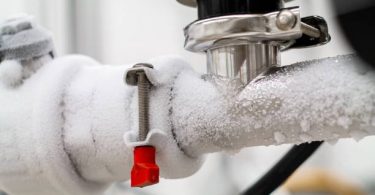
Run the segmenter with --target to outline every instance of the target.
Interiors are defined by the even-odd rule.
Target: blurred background
[[[27,13],[35,16],[37,22],[52,32],[57,50],[58,56],[76,53],[87,55],[105,64],[112,64],[117,65],[141,62],[160,55],[180,55],[192,65],[196,71],[204,73],[206,69],[205,56],[185,51],[183,47],[184,40],[183,28],[197,18],[195,9],[180,5],[174,0],[29,0],[0,0],[0,20],[19,13]],[[188,178],[176,180],[163,180],[157,185],[143,189],[130,189],[128,182],[116,184],[107,193],[112,195],[123,194],[136,194],[143,195],[162,194],[166,195],[171,194],[187,195],[196,194],[228,195],[237,194],[261,176],[290,146],[285,145],[281,146],[258,147],[246,149],[228,154],[216,154],[208,155],[206,163],[196,174]],[[375,194],[375,138],[366,138],[359,141],[352,139],[333,141],[324,145],[305,165],[300,172],[309,175],[307,170],[319,170],[343,181],[350,186],[357,188],[368,194]],[[327,20],[332,38],[331,43],[321,47],[298,50],[291,50],[282,54],[282,64],[285,65],[300,61],[352,53],[352,50],[345,41],[335,20],[335,15],[329,0],[297,0],[287,5],[293,6],[297,5],[301,7],[302,16],[315,15],[321,15]],[[281,194],[287,193],[282,189],[276,193]],[[320,178],[326,178],[324,173]],[[345,194],[332,192],[331,194]],[[348,194],[361,194],[352,192]]]

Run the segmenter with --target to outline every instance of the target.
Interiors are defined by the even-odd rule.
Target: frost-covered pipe
[[[75,194],[86,195],[101,194],[112,182],[128,180],[132,163],[132,147],[136,146],[137,124],[137,95],[135,87],[126,85],[123,80],[124,73],[130,66],[102,66],[92,59],[81,56],[67,56],[52,60],[39,68],[37,72],[21,82],[11,82],[12,79],[21,79],[17,75],[22,74],[22,68],[1,63],[0,68],[1,75],[7,75],[0,82],[0,188],[6,192],[13,195],[32,194],[45,195],[56,194],[70,195]],[[157,160],[161,170],[161,176],[165,178],[175,178],[186,177],[198,170],[202,162],[201,158],[188,157],[179,149],[170,129],[169,111],[170,107],[170,89],[176,77],[182,72],[193,72],[186,63],[178,59],[168,57],[156,59],[150,61],[156,69],[149,73],[155,87],[151,93],[150,112],[151,130],[146,141],[157,148]]]
[[[227,90],[233,91],[229,85],[223,82],[219,83],[219,90],[212,87],[211,83],[202,81],[199,77],[194,77],[188,74],[181,74],[175,82],[174,93],[176,94],[172,101],[173,109],[172,119],[178,144],[186,154],[193,157],[208,153],[226,150],[238,150],[244,147],[264,145],[275,145],[287,143],[298,143],[322,140],[334,141],[340,138],[352,137],[356,139],[375,134],[375,71],[370,69],[354,56],[348,55],[294,64],[288,67],[281,68],[269,75],[250,84],[237,95],[225,94]]]
[[[297,143],[315,140],[330,140],[345,137],[358,137],[374,134],[373,109],[375,93],[375,81],[374,72],[360,67],[359,62],[348,56],[294,65],[250,84],[239,93],[223,84],[218,85],[191,70],[187,64],[179,59],[167,57],[149,60],[156,68],[147,74],[154,86],[151,92],[150,113],[151,130],[147,142],[157,148],[157,160],[161,170],[161,176],[167,178],[187,177],[200,168],[203,154],[217,151],[234,150],[250,146],[289,143]],[[46,64],[20,85],[9,87],[0,82],[0,148],[0,188],[11,194],[101,194],[111,182],[128,180],[132,163],[132,147],[136,145],[137,125],[137,97],[136,88],[124,84],[123,79],[124,72],[130,66],[103,66],[86,57],[76,56],[65,56]]]

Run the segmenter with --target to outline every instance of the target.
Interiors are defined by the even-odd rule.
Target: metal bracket
[[[151,64],[145,63],[140,63],[133,66],[133,67],[128,69],[125,76],[125,83],[132,86],[137,86],[138,84],[138,74],[141,73],[145,73],[145,68],[151,68],[152,70],[153,66]]]
[[[300,38],[302,35],[300,13],[299,8],[295,7],[265,14],[253,14],[231,15],[217,17],[196,21],[189,25],[184,29],[186,38],[185,43],[185,49],[195,52],[202,52],[207,50],[210,48],[223,46],[220,42],[220,40],[245,40],[253,42],[272,41],[286,41]],[[293,15],[293,24],[290,26],[280,26],[280,15],[287,12]],[[286,17],[282,17],[283,20]]]

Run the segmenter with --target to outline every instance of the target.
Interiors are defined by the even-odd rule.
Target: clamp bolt
[[[153,68],[152,64],[141,63],[133,66],[127,73],[125,79],[126,83],[130,85],[137,85],[138,87],[139,129],[138,141],[142,141],[146,140],[149,129],[149,92],[151,85],[143,68]],[[131,173],[131,187],[143,187],[154,184],[158,183],[159,179],[159,168],[156,163],[156,151],[154,147],[146,145],[147,146],[139,146],[134,148],[134,164]]]

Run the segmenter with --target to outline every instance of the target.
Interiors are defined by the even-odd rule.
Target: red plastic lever
[[[152,146],[139,146],[134,148],[134,162],[133,167],[131,173],[131,187],[143,187],[155,184],[159,182],[159,168],[155,161],[156,151],[154,147]]]

